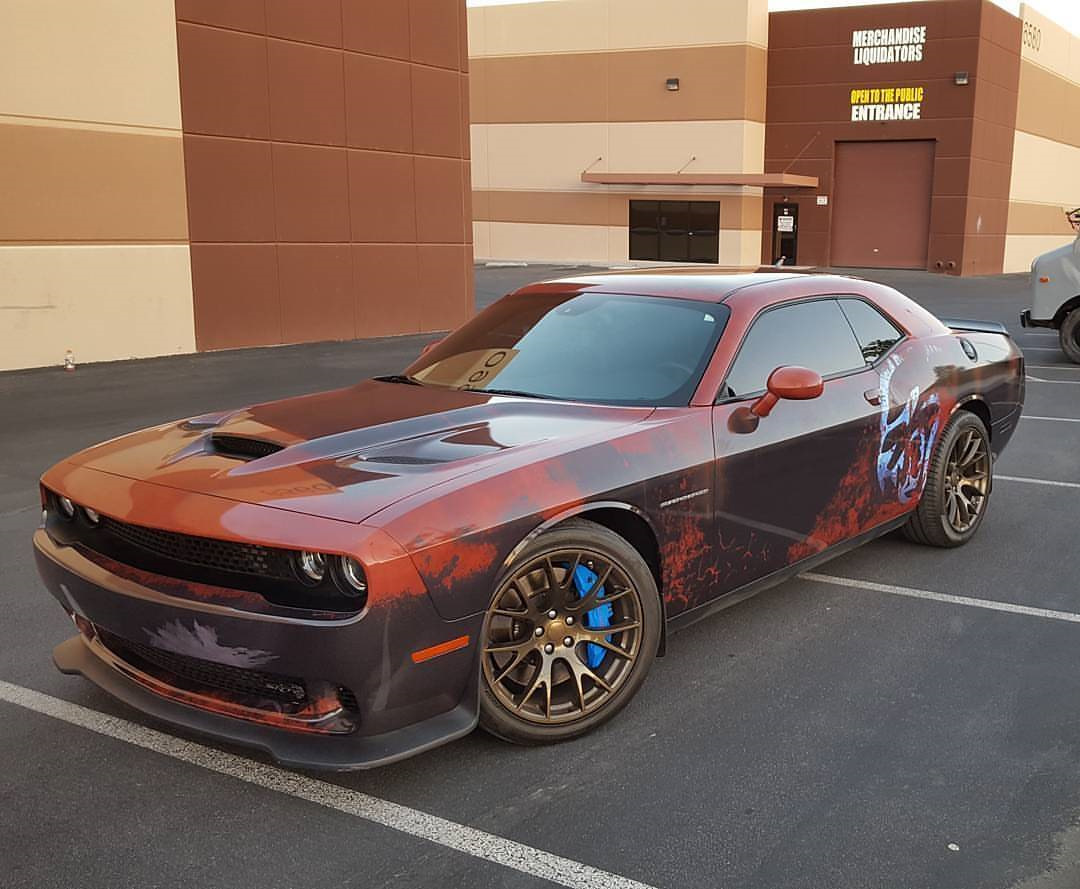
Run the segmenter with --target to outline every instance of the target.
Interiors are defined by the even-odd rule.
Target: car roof
[[[866,281],[841,275],[780,272],[735,273],[712,269],[684,268],[658,270],[652,269],[588,273],[529,285],[515,292],[524,294],[574,290],[587,290],[594,292],[687,299],[723,303],[740,291],[753,290],[755,299],[762,298],[761,288],[789,291],[783,284],[796,285],[803,281],[806,293],[824,293],[863,292]]]

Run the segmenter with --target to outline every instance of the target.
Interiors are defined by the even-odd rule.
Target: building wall
[[[936,142],[927,267],[959,274],[990,274],[1000,272],[1004,256],[1019,72],[1020,21],[986,0],[931,0],[927,2],[778,13],[770,16],[766,172],[785,171],[819,177],[818,189],[801,191],[767,191],[763,221],[766,245],[761,258],[767,262],[773,201],[787,198],[800,206],[799,264],[829,265],[831,252],[830,233],[834,202],[819,205],[816,197],[832,195],[835,147],[837,141],[930,139]],[[853,30],[926,26],[926,38],[921,61],[858,65],[853,61]],[[919,120],[852,121],[852,90],[912,86],[925,88]],[[968,72],[968,86],[954,83],[956,72]]]
[[[92,4],[49,0],[4,0],[0,10],[0,370],[60,363],[69,348],[80,362],[192,351],[195,346],[177,71],[176,32],[172,0],[101,0]]]
[[[586,0],[558,0],[546,3],[472,8],[468,11],[471,89],[474,231],[477,258],[489,259],[626,262],[628,257],[628,203],[631,198],[688,200],[700,198],[720,201],[720,265],[756,267],[759,253],[761,189],[733,187],[610,186],[581,183],[581,171],[674,172],[685,167],[694,171],[760,173],[763,166],[767,29],[766,0]],[[680,78],[679,92],[664,89],[668,77]]]
[[[176,8],[197,346],[201,349],[372,336],[447,329],[461,323],[473,309],[466,30],[463,0],[176,0]]]
[[[1062,211],[1080,206],[1080,40],[1027,5],[1020,7],[1023,23],[1018,108],[1014,138],[1004,270],[1008,272],[1027,271],[1034,256],[1072,241],[1075,236]]]

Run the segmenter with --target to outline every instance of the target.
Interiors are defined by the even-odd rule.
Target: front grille
[[[227,665],[175,653],[146,644],[130,641],[98,628],[97,632],[102,644],[120,658],[138,668],[154,667],[197,688],[208,688],[227,692],[244,697],[267,699],[291,706],[301,707],[308,702],[308,693],[304,681],[298,678]]]
[[[210,443],[215,453],[224,456],[247,460],[254,460],[282,451],[284,446],[274,442],[242,436],[215,433],[210,436]]]
[[[101,526],[116,538],[161,557],[205,568],[286,580],[294,580],[289,552],[260,545],[220,540],[149,528],[120,521],[102,516]]]

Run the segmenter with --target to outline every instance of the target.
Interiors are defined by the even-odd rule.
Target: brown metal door
[[[886,268],[926,268],[927,261],[935,143],[931,141],[881,141],[877,142],[836,142],[834,197],[831,231],[831,265],[843,267]]]

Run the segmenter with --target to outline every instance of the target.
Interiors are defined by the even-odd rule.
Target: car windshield
[[[406,371],[409,378],[422,384],[564,400],[623,405],[674,406],[688,404],[723,331],[729,312],[720,304],[666,298],[615,294],[558,292],[509,296],[495,303],[426,353]]]

